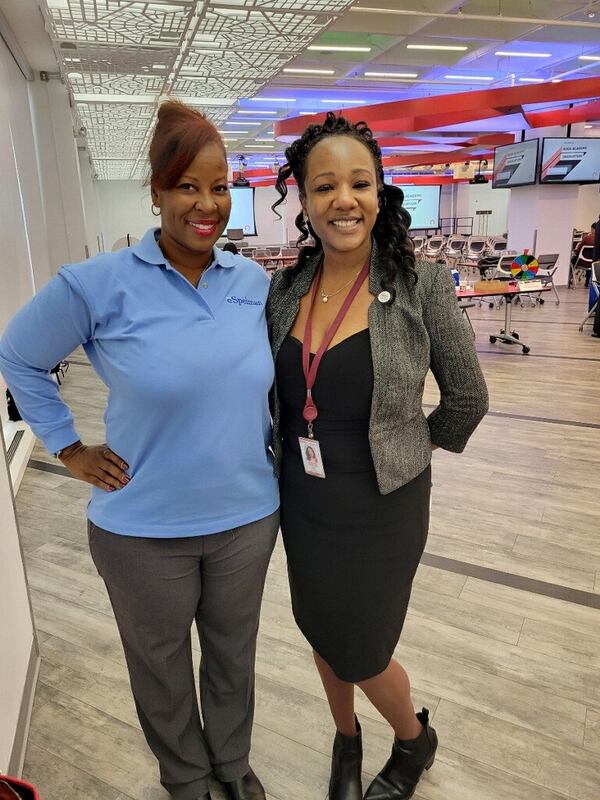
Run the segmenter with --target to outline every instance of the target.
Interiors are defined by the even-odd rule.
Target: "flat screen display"
[[[557,184],[578,183],[591,183],[600,181],[600,138],[584,137],[580,138],[544,138],[542,149],[542,159],[540,171],[540,183],[553,183]]]
[[[495,148],[492,188],[509,188],[517,186],[536,184],[538,149],[538,140],[534,139]]]
[[[245,236],[256,236],[255,205],[255,189],[250,187],[230,187],[230,191],[232,202],[232,208],[230,218],[226,228],[231,229],[241,229]]]
[[[440,193],[441,189],[439,185],[421,185],[399,184],[394,184],[404,192],[403,205],[411,216],[410,230],[435,228],[439,227]],[[392,176],[385,176],[385,182],[392,184]]]

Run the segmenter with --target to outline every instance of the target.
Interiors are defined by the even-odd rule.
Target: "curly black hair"
[[[275,186],[280,197],[271,207],[280,218],[277,208],[287,197],[287,180],[293,175],[302,196],[305,189],[306,166],[308,155],[317,143],[329,136],[349,136],[364,144],[370,152],[375,163],[380,210],[372,232],[385,273],[383,285],[393,284],[398,275],[409,278],[413,285],[417,282],[413,244],[408,232],[411,220],[410,213],[403,207],[404,193],[399,187],[385,183],[381,150],[371,130],[365,122],[354,123],[329,111],[322,125],[315,124],[308,126],[300,138],[293,142],[285,151],[287,163],[280,168]],[[291,276],[302,270],[310,257],[323,251],[322,244],[309,222],[305,222],[302,212],[296,218],[295,223],[300,232],[298,243],[299,247],[311,235],[315,242],[314,247],[307,246],[301,247],[297,265],[288,271]]]

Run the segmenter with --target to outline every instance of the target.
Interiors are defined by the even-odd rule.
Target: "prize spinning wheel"
[[[523,254],[515,258],[511,265],[511,273],[513,278],[517,280],[530,280],[534,279],[538,271],[539,267],[538,261],[533,255]]]

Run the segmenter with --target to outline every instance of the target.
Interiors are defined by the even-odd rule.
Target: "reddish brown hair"
[[[169,100],[161,104],[158,110],[158,117],[149,149],[150,173],[147,183],[158,189],[166,190],[174,187],[180,177],[190,165],[202,147],[209,143],[218,143],[223,149],[223,153],[226,160],[225,149],[221,137],[216,128],[204,115],[179,101]]]

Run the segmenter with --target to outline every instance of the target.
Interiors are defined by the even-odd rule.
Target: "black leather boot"
[[[265,791],[260,781],[251,768],[242,778],[230,782],[221,781],[229,800],[265,800]]]
[[[438,743],[436,732],[429,724],[429,710],[424,708],[416,715],[423,726],[421,734],[414,740],[404,741],[395,739],[390,758],[382,770],[376,777],[365,794],[365,800],[409,800],[413,795],[424,770],[428,770],[433,764]]]
[[[346,736],[337,731],[334,741],[332,757],[331,775],[329,786],[329,800],[362,800],[362,785],[361,778],[362,756],[362,743],[361,728],[357,718],[355,717],[357,733],[352,736]]]

